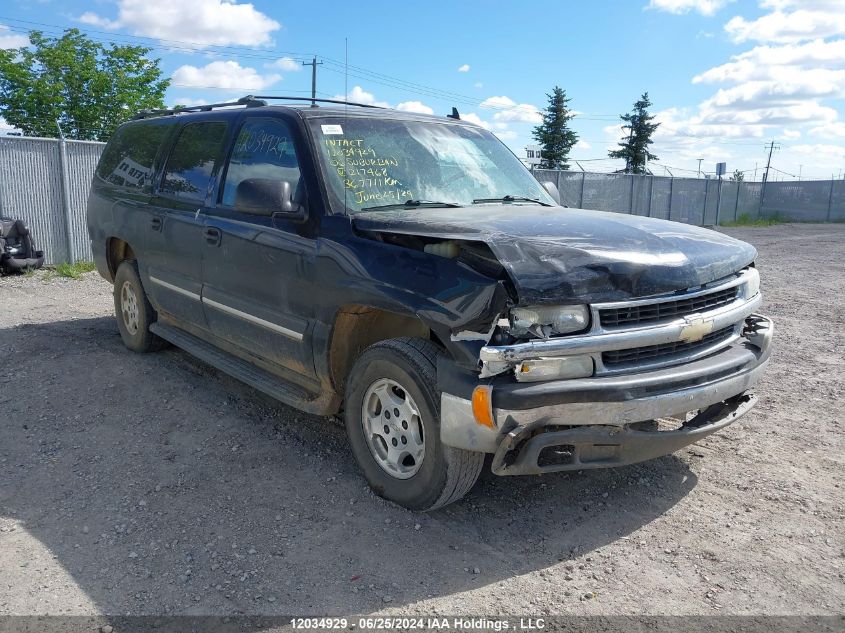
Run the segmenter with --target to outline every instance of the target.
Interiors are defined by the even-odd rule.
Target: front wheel
[[[138,271],[137,264],[134,260],[125,260],[119,265],[115,275],[113,292],[114,296],[115,313],[121,338],[126,347],[135,352],[143,352],[156,351],[166,346],[166,342],[150,331],[150,325],[155,322],[157,315],[148,298],[142,285]]]
[[[470,490],[480,474],[484,461],[484,454],[453,448],[442,444],[440,440],[440,395],[437,388],[436,371],[437,347],[429,341],[412,338],[397,338],[376,343],[365,351],[352,367],[347,383],[345,410],[346,428],[353,454],[372,488],[377,494],[411,510],[433,510],[458,500]]]

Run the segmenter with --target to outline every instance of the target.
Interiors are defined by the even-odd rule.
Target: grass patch
[[[729,227],[762,227],[780,224],[787,222],[787,220],[777,215],[765,217],[752,217],[750,214],[744,213],[738,216],[736,220],[722,224],[722,226]]]
[[[68,263],[62,263],[55,266],[54,270],[56,275],[77,280],[81,279],[82,275],[88,272],[95,270],[95,265],[93,262],[79,261],[72,264]]]

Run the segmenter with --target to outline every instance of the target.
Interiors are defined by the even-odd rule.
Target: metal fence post
[[[737,182],[737,187],[735,204],[734,217],[734,222],[736,222],[738,215],[738,203],[740,194],[740,190],[743,183],[741,180]]]
[[[654,177],[652,174],[649,178],[649,187],[648,202],[647,217],[652,217],[652,209],[653,189]]]
[[[835,180],[831,178],[831,183],[829,195],[828,206],[826,221],[829,222],[831,218],[832,210],[832,204],[834,188]]]
[[[585,173],[582,169],[582,176],[580,189],[579,208],[583,208],[584,199],[585,181]]]
[[[73,245],[71,215],[69,173],[66,140],[62,135],[58,142],[59,161],[61,176],[61,198],[65,221],[65,230],[67,254],[67,263],[73,263]]]
[[[629,214],[633,214],[634,200],[634,191],[635,175],[633,174],[628,175],[631,179],[630,195]]]
[[[704,224],[706,216],[706,210],[708,197],[709,185],[709,179],[705,178],[704,181],[704,200],[702,216],[701,221],[701,225],[705,225]]]
[[[718,192],[716,214],[716,219],[715,226],[719,226],[720,220],[721,205],[722,189],[722,179],[719,175],[718,184]],[[704,224],[704,220],[702,218],[702,224]]]
[[[560,193],[561,189],[561,170],[557,170],[556,175],[556,183],[555,183],[559,193]]]
[[[674,177],[670,177],[669,187],[668,206],[667,219],[671,221],[672,213],[673,189],[674,187]]]

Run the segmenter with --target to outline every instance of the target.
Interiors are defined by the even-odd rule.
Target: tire
[[[118,267],[115,277],[113,292],[116,318],[120,335],[125,346],[133,351],[141,353],[156,351],[166,347],[166,342],[151,332],[149,326],[157,320],[157,314],[150,303],[142,285],[135,260],[124,260]]]
[[[376,494],[411,510],[426,511],[437,509],[460,499],[473,487],[483,467],[485,454],[453,448],[442,444],[440,440],[440,393],[437,388],[436,371],[437,347],[429,341],[413,338],[396,338],[377,343],[366,349],[353,366],[347,381],[345,404],[345,424],[352,451],[369,484]],[[391,413],[390,406],[382,406],[386,398],[398,404],[399,416],[382,417]],[[396,447],[392,456],[403,450],[409,451],[404,459],[393,460],[388,441]],[[420,437],[423,441],[423,457],[418,460],[411,455],[418,446]],[[377,434],[368,432],[367,425],[376,430],[371,421],[378,419],[379,423]],[[417,416],[407,415],[416,408]]]

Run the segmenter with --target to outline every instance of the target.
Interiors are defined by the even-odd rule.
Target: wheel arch
[[[135,253],[130,244],[126,241],[117,237],[109,237],[106,242],[106,251],[108,270],[110,278],[109,281],[113,282],[119,265],[125,260],[136,259]]]
[[[349,372],[355,362],[368,347],[381,341],[402,337],[418,338],[431,341],[448,353],[447,349],[435,332],[416,315],[403,314],[372,306],[357,304],[347,304],[339,308],[332,323],[329,345],[328,369],[333,387],[338,394],[343,396]]]

